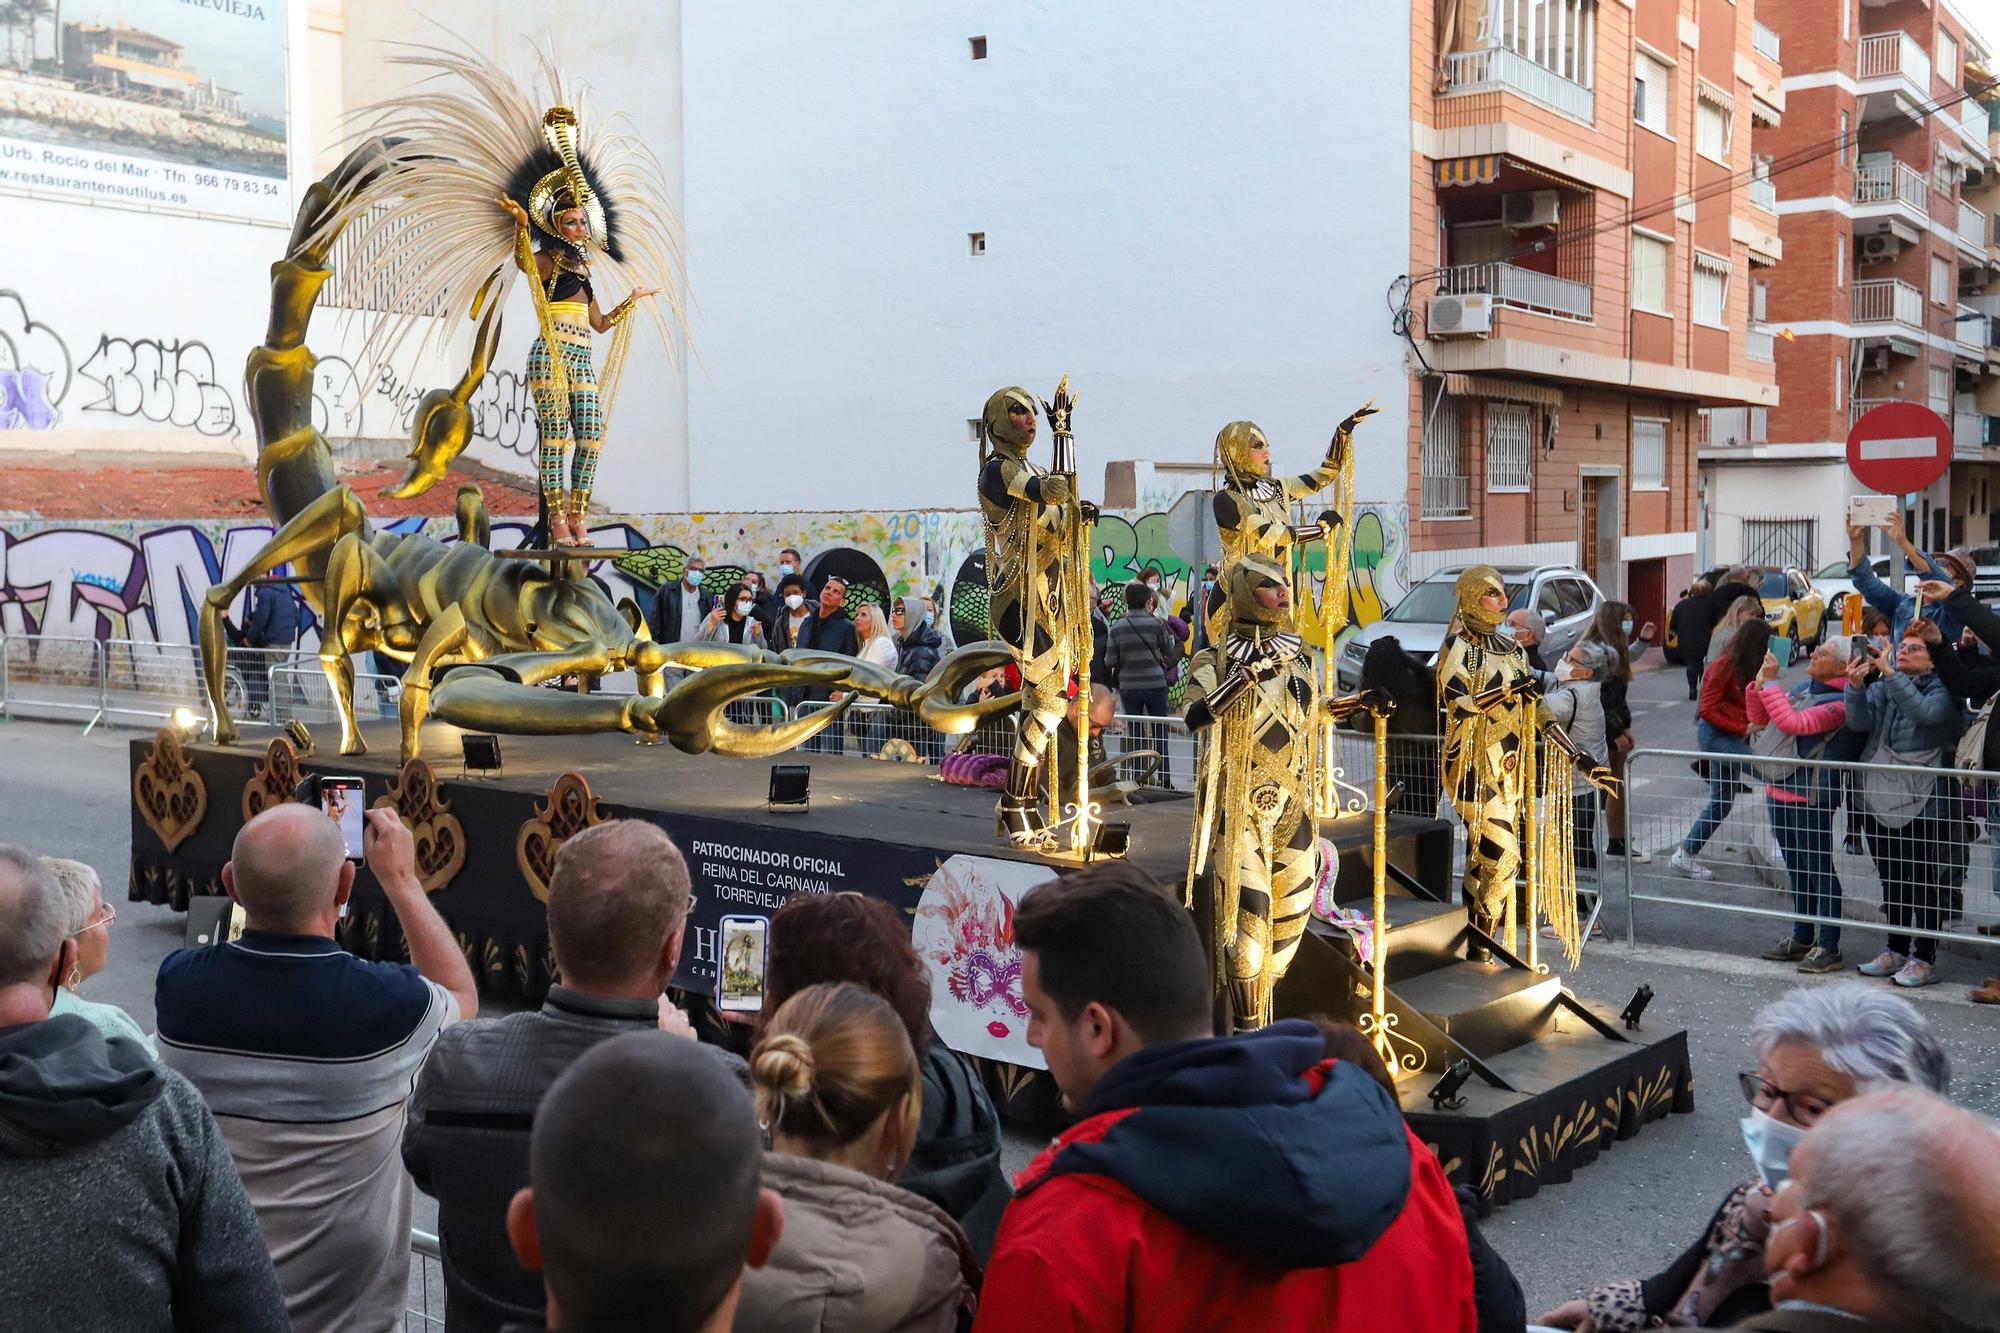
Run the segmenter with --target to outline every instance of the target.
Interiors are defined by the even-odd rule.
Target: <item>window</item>
[[[1729,157],[1733,117],[1733,102],[1724,95],[1703,84],[1698,86],[1696,136],[1697,151],[1715,161],[1726,163]]]
[[[1730,265],[1728,261],[1697,251],[1693,258],[1693,318],[1698,323],[1714,327],[1726,327]]]
[[[1832,402],[1833,410],[1837,412],[1843,410],[1847,376],[1847,367],[1845,358],[1837,355],[1833,363],[1833,387]]]
[[[1928,406],[1949,421],[1952,413],[1952,369],[1947,366],[1930,366],[1928,370]]]
[[[980,35],[969,38],[970,58],[974,60],[982,60],[987,58],[987,36]]]
[[[1468,479],[1460,421],[1459,401],[1443,390],[1442,380],[1428,382],[1436,388],[1426,387],[1421,460],[1421,515],[1425,518],[1463,517],[1469,513]]]
[[[1844,43],[1852,39],[1852,28],[1853,12],[1856,0],[1839,0],[1842,12],[1841,39]]]
[[[968,443],[979,444],[982,438],[982,419],[974,418],[966,421]]]
[[[1596,0],[1505,0],[1501,3],[1466,7],[1480,11],[1473,36],[1476,45],[1503,47],[1587,89],[1593,86]]]
[[[1671,246],[1661,239],[1635,231],[1632,240],[1632,304],[1634,309],[1661,315],[1669,315],[1668,270]]]
[[[969,254],[974,257],[983,256],[986,252],[986,237],[984,232],[973,232],[968,234]]]
[[[1753,323],[1760,325],[1768,319],[1768,303],[1769,283],[1757,281],[1753,283],[1752,292],[1751,317]]]
[[[1534,426],[1534,410],[1526,405],[1491,401],[1486,405],[1487,428],[1487,487],[1489,491],[1506,492],[1526,491],[1530,488]]]
[[[1651,418],[1634,418],[1632,426],[1632,451],[1631,468],[1633,489],[1665,489],[1668,420]]]
[[[1949,307],[1953,304],[1955,292],[1955,276],[1953,264],[1948,258],[1934,255],[1931,260],[1931,300],[1937,305]]]
[[[1671,96],[1671,72],[1668,66],[1643,52],[1635,52],[1634,75],[1635,85],[1633,115],[1635,122],[1661,135],[1669,135]]]
[[[1946,84],[1955,87],[1958,83],[1958,68],[1959,46],[1957,40],[1941,28],[1938,34],[1937,43],[1936,78]]]
[[[1839,135],[1837,152],[1839,165],[1844,166],[1848,163],[1849,147],[1850,117],[1848,112],[1843,110],[1839,114],[1838,120],[1839,128]]]
[[[1844,236],[1836,238],[1835,254],[1836,258],[1836,287],[1844,289],[1846,285],[1848,256],[1848,245]]]

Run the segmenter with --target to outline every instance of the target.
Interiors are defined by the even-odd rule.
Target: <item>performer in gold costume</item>
[[[996,811],[997,830],[1017,848],[1048,852],[1057,844],[1042,811],[1044,761],[1057,728],[1064,723],[1071,675],[1090,661],[1091,633],[1087,595],[1089,553],[1077,539],[1097,510],[1076,497],[1074,475],[1045,470],[1027,457],[1038,430],[1037,400],[1021,387],[996,390],[983,406],[979,500],[986,533],[990,632],[1016,651],[1022,680],[1019,729],[1005,788]],[[1054,407],[1067,414],[1066,381]]]
[[[1440,777],[1468,831],[1464,894],[1473,925],[1493,939],[1512,931],[1515,881],[1526,864],[1531,888],[1530,916],[1539,904],[1573,962],[1581,945],[1575,908],[1569,766],[1573,765],[1593,785],[1609,794],[1617,785],[1608,767],[1582,751],[1548,715],[1523,647],[1500,627],[1507,610],[1505,586],[1494,568],[1480,565],[1468,568],[1457,578],[1458,621],[1440,656],[1436,673],[1445,715]],[[1567,762],[1549,762],[1538,786],[1535,779],[1537,735]],[[1530,834],[1525,864],[1521,832],[1524,821]],[[1531,942],[1536,925],[1526,922]]]
[[[1217,582],[1208,606],[1211,640],[1223,633],[1224,590],[1231,566],[1249,554],[1260,554],[1275,560],[1291,579],[1296,573],[1294,550],[1298,542],[1322,536],[1329,529],[1320,523],[1293,525],[1290,505],[1325,490],[1348,472],[1348,454],[1356,425],[1379,410],[1369,404],[1348,416],[1337,429],[1322,464],[1312,471],[1282,479],[1271,476],[1270,445],[1262,429],[1250,421],[1230,422],[1216,436],[1215,465],[1220,477],[1212,502],[1222,550]],[[1337,503],[1352,502],[1350,496],[1337,498]]]
[[[1187,896],[1215,958],[1218,1020],[1246,1030],[1271,1022],[1273,993],[1300,944],[1321,868],[1315,812],[1321,771],[1318,748],[1323,722],[1349,715],[1362,701],[1358,695],[1322,701],[1313,659],[1297,629],[1289,570],[1268,555],[1253,552],[1240,558],[1225,577],[1226,631],[1191,663],[1184,713],[1188,727],[1202,738]]]

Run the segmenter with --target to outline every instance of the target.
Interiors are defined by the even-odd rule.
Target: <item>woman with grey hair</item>
[[[1540,1317],[1540,1324],[1590,1333],[1633,1333],[1659,1325],[1726,1328],[1771,1308],[1763,1264],[1771,1198],[1786,1178],[1790,1150],[1833,1106],[1868,1091],[1910,1085],[1943,1095],[1949,1084],[1949,1061],[1931,1025],[1909,1002],[1890,990],[1855,981],[1796,987],[1762,1010],[1752,1027],[1757,1070],[1736,1075],[1751,1112],[1742,1122],[1744,1139],[1759,1178],[1732,1189],[1696,1240],[1671,1266],[1650,1278],[1610,1281]]]
[[[1752,728],[1762,728],[1752,748],[1766,758],[1754,766],[1766,783],[1768,815],[1798,915],[1788,936],[1761,955],[1765,960],[1797,964],[1798,972],[1817,975],[1842,971],[1846,965],[1839,951],[1840,927],[1824,919],[1841,917],[1842,891],[1832,857],[1832,821],[1842,795],[1841,771],[1821,768],[1823,759],[1851,759],[1859,753],[1860,737],[1847,731],[1848,744],[1834,748],[1845,729],[1845,687],[1853,643],[1849,638],[1835,637],[1816,646],[1807,663],[1807,680],[1788,694],[1777,682],[1779,663],[1768,651],[1760,672],[1746,694],[1746,713]]]
[[[119,1006],[82,999],[78,991],[85,980],[102,970],[108,961],[110,923],[116,918],[116,911],[103,900],[98,874],[88,864],[64,858],[42,857],[42,862],[56,880],[68,916],[67,935],[77,940],[77,962],[59,984],[50,1015],[75,1014],[88,1020],[108,1037],[123,1036],[138,1042],[151,1056],[158,1058],[155,1044],[134,1019]]]
[[[1617,660],[1613,650],[1600,641],[1581,638],[1557,664],[1552,674],[1556,682],[1544,695],[1543,702],[1548,720],[1560,725],[1583,752],[1597,758],[1609,754],[1607,719],[1603,698],[1604,682]],[[1573,854],[1578,869],[1594,871],[1599,866],[1596,842],[1598,805],[1596,789],[1578,775],[1573,796]],[[1588,919],[1589,913],[1578,890],[1578,919]],[[1553,926],[1542,927],[1543,937],[1553,939],[1560,937]],[[1591,938],[1607,937],[1602,925],[1592,925]]]

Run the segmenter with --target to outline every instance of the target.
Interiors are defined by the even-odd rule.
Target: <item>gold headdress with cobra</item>
[[[526,210],[537,228],[553,238],[564,240],[554,221],[557,213],[578,207],[586,213],[588,237],[598,250],[609,249],[610,239],[605,209],[584,172],[576,148],[577,118],[570,106],[549,107],[542,118],[542,137],[561,160],[561,165],[539,177],[529,193]]]

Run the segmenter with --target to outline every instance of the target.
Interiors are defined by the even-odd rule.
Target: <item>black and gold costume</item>
[[[1051,739],[1065,718],[1071,674],[1089,661],[1091,646],[1089,608],[1073,573],[1078,561],[1088,561],[1088,552],[1071,549],[1074,515],[1068,506],[1079,504],[1068,477],[1050,473],[1027,458],[1036,430],[1036,400],[1023,389],[1011,386],[992,393],[982,411],[983,455],[977,490],[986,534],[990,633],[1016,651],[1022,681],[1019,730],[1006,784],[997,812],[999,832],[1018,848],[1053,851],[1054,838],[1042,813],[1042,771]]]

